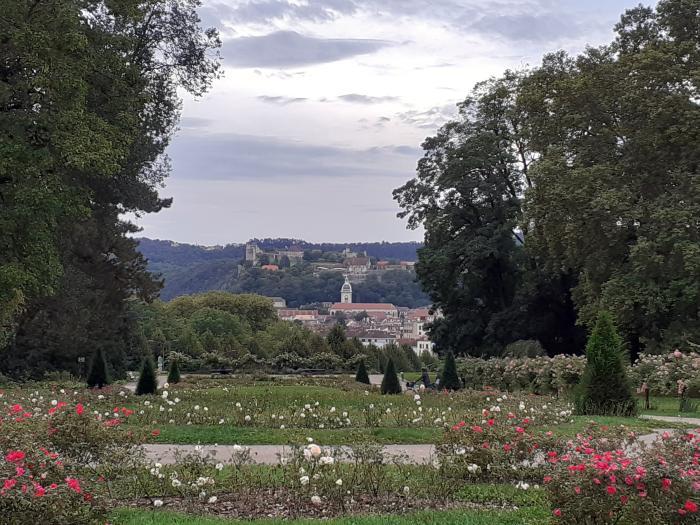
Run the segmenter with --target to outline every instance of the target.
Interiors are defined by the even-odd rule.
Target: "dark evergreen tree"
[[[459,390],[462,386],[457,371],[455,358],[453,353],[449,352],[446,357],[441,377],[440,387],[449,390]]]
[[[346,351],[345,345],[347,340],[344,325],[338,323],[329,332],[326,339],[329,347],[333,353],[342,357]]]
[[[178,359],[172,359],[170,363],[168,376],[166,381],[171,384],[175,384],[180,382],[181,378]]]
[[[150,353],[145,356],[142,364],[141,371],[137,385],[136,391],[136,395],[156,394],[158,388],[156,372],[152,357],[151,357]]]
[[[622,340],[616,329],[611,314],[605,311],[601,311],[587,344],[586,350],[587,364],[575,394],[575,408],[577,413],[581,415],[604,415],[629,416],[636,413],[636,402],[626,374],[625,362],[628,360],[622,346]]]
[[[370,384],[370,380],[367,371],[364,360],[361,360],[359,363],[355,379],[358,382],[366,384]]]
[[[402,390],[399,380],[397,376],[396,370],[392,359],[390,358],[386,366],[386,370],[381,384],[381,394],[400,394]]]
[[[87,384],[88,388],[102,388],[110,383],[109,373],[108,372],[102,349],[98,347],[95,352],[91,361],[89,372],[87,378]]]

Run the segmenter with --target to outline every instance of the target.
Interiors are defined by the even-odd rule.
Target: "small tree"
[[[395,367],[392,359],[390,358],[388,361],[381,385],[381,394],[400,394],[402,390],[399,380],[397,376]]]
[[[144,358],[136,390],[136,395],[156,394],[158,387],[154,364],[151,356],[149,352]]]
[[[440,387],[449,390],[459,390],[462,386],[457,371],[456,361],[453,353],[449,352],[446,357],[441,377]]]
[[[179,383],[181,378],[180,374],[179,363],[177,359],[171,359],[169,369],[167,380],[167,382],[172,384]]]
[[[355,379],[358,382],[366,384],[370,384],[370,381],[365,364],[364,359],[359,362],[357,371]]]
[[[111,383],[105,359],[101,348],[98,347],[95,352],[91,361],[89,372],[87,378],[87,384],[88,388],[101,388]]]
[[[583,415],[605,415],[628,416],[636,413],[636,402],[626,375],[625,363],[626,355],[623,350],[622,341],[614,325],[612,317],[607,311],[601,311],[598,316],[597,321],[586,346],[587,364],[575,393],[575,408],[577,413]]]

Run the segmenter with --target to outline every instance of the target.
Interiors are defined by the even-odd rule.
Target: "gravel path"
[[[700,428],[700,418],[696,418],[677,416],[670,416],[648,415],[641,415],[640,418],[660,421],[676,423],[680,423],[692,425],[696,425]]]
[[[234,445],[203,445],[199,447],[194,445],[149,444],[145,446],[147,456],[152,460],[165,464],[175,464],[175,452],[178,451],[186,453],[190,453],[199,448],[202,454],[212,453],[215,460],[224,463],[230,462],[234,452]],[[434,446],[427,444],[417,445],[387,445],[383,447],[383,452],[386,458],[391,458],[397,456],[406,456],[409,463],[420,464],[430,462],[434,454]],[[254,463],[268,465],[275,465],[279,463],[281,457],[285,457],[291,454],[291,448],[283,445],[253,445],[245,447],[251,452],[251,458]],[[352,448],[347,446],[321,448],[330,448],[341,453],[348,462],[351,458]]]
[[[157,461],[164,464],[175,464],[175,452],[190,453],[198,449],[204,454],[211,453],[217,462],[228,463],[234,454],[234,445],[198,445],[150,444],[145,446],[147,456],[153,461]],[[411,445],[385,445],[382,450],[387,459],[398,456],[404,456],[407,462],[415,464],[424,464],[432,461],[435,451],[435,446],[430,444],[415,444]],[[288,456],[291,452],[291,447],[280,445],[253,445],[245,447],[251,452],[251,458],[254,463],[268,465],[277,465],[282,457]],[[651,445],[660,434],[666,431],[672,432],[672,429],[657,429],[652,433],[639,436],[638,440],[645,445]],[[330,448],[341,453],[346,461],[352,460],[352,447],[346,446],[323,447]]]

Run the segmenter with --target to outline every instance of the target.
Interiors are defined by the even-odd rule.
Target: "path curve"
[[[680,416],[671,416],[649,415],[640,415],[639,418],[660,421],[693,425],[700,427],[700,418],[695,418]]]

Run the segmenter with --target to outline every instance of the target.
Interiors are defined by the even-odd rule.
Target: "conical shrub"
[[[622,340],[616,329],[611,315],[605,311],[601,311],[586,346],[586,353],[587,363],[580,382],[575,391],[574,399],[576,412],[581,415],[603,415],[628,416],[636,413],[637,406],[626,373],[625,362],[627,358],[622,345]]]
[[[181,378],[178,360],[173,358],[170,362],[169,370],[167,380],[168,383],[172,384],[179,383]]]
[[[152,358],[149,353],[144,358],[136,390],[136,395],[156,394],[158,386],[154,363]]]
[[[441,377],[440,389],[442,388],[455,391],[461,389],[462,385],[458,375],[455,357],[453,353],[449,352],[446,357]]]
[[[381,385],[381,394],[400,394],[402,390],[399,380],[397,376],[395,366],[393,360],[390,358],[387,363],[386,368]]]
[[[90,367],[87,378],[87,384],[88,388],[101,388],[111,383],[102,349],[98,347],[95,352],[91,361]]]
[[[361,360],[358,365],[358,368],[356,374],[355,381],[366,384],[370,384],[370,381],[364,360]]]

